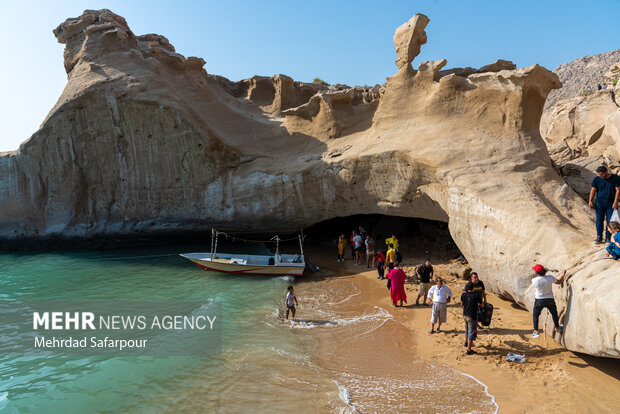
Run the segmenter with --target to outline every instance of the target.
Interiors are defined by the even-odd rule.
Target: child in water
[[[286,318],[288,321],[289,315],[289,311],[293,312],[292,313],[292,318],[294,318],[296,313],[295,304],[299,305],[294,291],[293,286],[288,286],[288,292],[286,296]]]
[[[611,256],[615,260],[620,259],[620,223],[616,222],[610,222],[608,226],[611,236],[610,243],[606,250],[607,250],[607,256]]]

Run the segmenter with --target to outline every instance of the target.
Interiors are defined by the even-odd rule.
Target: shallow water
[[[414,339],[411,332],[395,321],[387,310],[364,303],[361,293],[352,281],[337,278],[314,282],[292,282],[290,277],[235,276],[203,271],[178,256],[180,252],[197,251],[193,245],[169,248],[129,249],[110,251],[72,251],[25,254],[0,254],[0,298],[10,301],[60,300],[221,301],[223,309],[223,350],[221,355],[212,357],[0,357],[0,410],[4,412],[61,413],[84,412],[114,413],[121,412],[151,413],[206,412],[270,412],[288,410],[299,412],[494,412],[496,406],[476,381],[446,367],[436,367],[416,359],[411,350]],[[283,321],[283,301],[288,284],[295,284],[300,303],[297,321]],[[7,334],[7,328],[0,324],[0,337]]]

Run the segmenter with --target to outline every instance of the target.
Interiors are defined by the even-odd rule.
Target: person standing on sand
[[[473,341],[476,337],[477,325],[477,315],[479,308],[483,306],[482,301],[482,295],[474,291],[474,284],[470,282],[466,286],[466,291],[461,294],[461,304],[463,307],[463,317],[465,321],[465,332],[467,348],[466,354],[470,355],[477,353],[471,349]]]
[[[353,231],[352,234],[349,239],[352,256],[352,260],[355,260],[355,244],[353,240],[353,238],[357,235],[356,231]]]
[[[402,256],[399,250],[400,245],[399,241],[394,234],[391,237],[386,239],[386,245],[390,246],[391,245],[392,245],[395,251],[395,259],[394,261],[396,265],[400,264],[402,261]]]
[[[390,291],[392,300],[395,307],[397,306],[397,302],[400,301],[400,305],[403,306],[403,302],[407,303],[406,293],[404,288],[404,284],[406,279],[406,274],[401,268],[397,267],[388,272],[388,278],[390,279],[391,283]]]
[[[602,243],[602,235],[604,227],[604,221],[609,223],[614,210],[618,208],[620,197],[620,177],[615,174],[610,174],[608,170],[605,166],[599,166],[596,170],[597,176],[592,180],[591,189],[589,197],[589,207],[596,210],[596,228],[597,234],[596,243]],[[609,243],[611,238],[609,231],[606,231],[605,243]],[[594,203],[594,198],[596,194],[596,203]]]
[[[471,287],[474,292],[478,294],[480,297],[484,306],[486,306],[487,302],[485,287],[484,283],[480,280],[478,275],[476,272],[472,272],[470,277],[470,281],[465,284],[464,291],[465,292],[469,291]]]
[[[620,223],[616,222],[612,222],[608,224],[608,228],[611,234],[610,243],[606,250],[607,252],[607,257],[611,256],[615,260],[620,260]]]
[[[378,250],[376,255],[377,259],[377,265],[378,279],[384,279],[384,278],[385,265],[386,255],[383,250]]]
[[[354,244],[355,248],[355,265],[359,265],[361,263],[362,257],[363,240],[361,235],[357,234],[356,234],[353,239]]]
[[[421,265],[416,268],[416,272],[417,278],[419,282],[419,291],[418,295],[416,299],[416,306],[420,305],[419,304],[419,299],[422,298],[424,304],[426,303],[425,299],[432,285],[431,281],[433,277],[433,269],[430,259],[426,259],[425,264]]]
[[[387,246],[394,245],[392,246],[397,252],[399,249],[399,242],[395,235],[390,236],[392,237],[386,239],[385,242]]]
[[[346,246],[347,241],[346,241],[344,233],[343,233],[339,236],[338,243],[338,262],[344,262],[344,257]]]
[[[554,324],[554,332],[561,332],[562,328],[559,323],[557,309],[552,289],[552,284],[561,284],[566,274],[566,270],[563,271],[559,279],[547,274],[546,270],[541,264],[536,264],[532,269],[536,272],[537,276],[533,278],[531,284],[535,289],[535,300],[533,310],[533,326],[534,330],[532,334],[532,338],[536,338],[540,336],[538,329],[539,316],[544,308],[547,308],[551,314]]]
[[[368,236],[365,241],[366,250],[367,262],[367,268],[371,268],[371,261],[374,268],[375,251],[375,243],[374,239],[370,236]]]
[[[296,313],[295,303],[298,307],[298,302],[294,291],[293,286],[288,286],[288,292],[286,296],[286,318],[288,321],[289,315],[289,311],[293,312],[292,313],[292,318],[294,318]]]
[[[430,288],[427,297],[427,301],[429,305],[432,304],[432,311],[430,323],[431,328],[428,332],[432,334],[435,332],[440,333],[441,324],[446,322],[447,318],[447,305],[450,301],[452,296],[452,292],[447,286],[443,284],[443,279],[440,277],[436,277],[437,282],[436,285]],[[435,331],[434,327],[437,322],[438,326],[436,331]]]
[[[395,258],[396,252],[393,245],[391,243],[387,252],[386,255],[387,266],[389,270],[393,270],[395,263]]]

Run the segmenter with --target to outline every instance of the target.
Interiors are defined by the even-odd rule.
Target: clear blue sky
[[[239,1],[231,0],[175,1],[143,0],[73,1],[5,1],[1,3],[0,37],[3,41],[0,77],[2,83],[0,151],[14,150],[36,130],[59,96],[66,83],[62,54],[64,46],[57,43],[51,31],[67,18],[79,16],[84,9],[108,8],[125,18],[135,34],[157,33],[166,36],[181,55],[204,57],[206,71],[236,80],[256,75],[287,74],[297,80],[308,81],[318,76],[331,83],[358,85],[382,83],[396,71],[393,38],[394,29],[418,12],[426,14],[431,21],[427,28],[428,40],[414,66],[425,60],[448,59],[448,67],[465,66],[479,67],[500,58],[511,60],[521,67],[537,63],[550,69],[576,58],[620,48],[620,0],[592,1],[370,1],[310,1]]]

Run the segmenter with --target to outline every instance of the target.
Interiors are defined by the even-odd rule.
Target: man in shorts
[[[466,287],[466,291],[461,294],[461,304],[463,307],[463,317],[465,321],[465,331],[467,347],[466,355],[476,354],[476,352],[471,349],[473,341],[476,337],[477,323],[477,317],[478,309],[483,306],[482,301],[481,294],[475,292],[473,284],[468,283]]]
[[[416,300],[416,306],[420,305],[419,304],[419,299],[422,298],[424,303],[427,294],[432,285],[433,269],[430,259],[426,259],[425,263],[416,268],[416,272],[417,278],[419,282],[419,293]]]
[[[432,311],[430,323],[431,328],[429,331],[430,334],[441,332],[440,328],[442,323],[445,323],[447,318],[447,305],[450,301],[452,296],[451,290],[445,285],[444,285],[441,277],[436,277],[437,282],[436,285],[430,288],[427,297],[427,301],[429,305],[432,304]],[[434,327],[437,322],[438,326],[436,331],[435,331]]]
[[[296,311],[295,304],[299,305],[298,304],[298,303],[295,292],[294,291],[293,286],[288,286],[288,292],[286,296],[286,318],[288,321],[289,315],[289,311],[292,312],[292,318],[296,317],[295,316]]]

